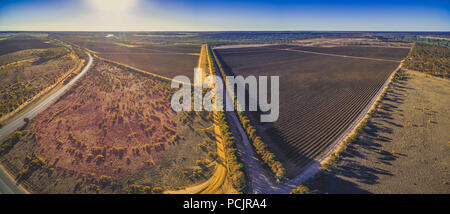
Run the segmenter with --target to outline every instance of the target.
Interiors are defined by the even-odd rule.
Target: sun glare
[[[90,6],[95,9],[107,12],[114,12],[114,13],[127,11],[128,10],[132,8],[137,5],[138,0],[85,0],[86,4]]]

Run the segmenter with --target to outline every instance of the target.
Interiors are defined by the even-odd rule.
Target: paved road
[[[89,60],[87,64],[83,70],[66,84],[34,107],[28,110],[13,121],[7,124],[0,129],[0,140],[6,137],[25,124],[24,119],[27,118],[31,119],[40,112],[45,109],[54,102],[61,96],[79,79],[88,71],[92,64],[93,59],[90,53],[86,52],[89,56]],[[26,193],[21,188],[16,185],[14,180],[0,165],[0,192],[8,194],[19,193]]]

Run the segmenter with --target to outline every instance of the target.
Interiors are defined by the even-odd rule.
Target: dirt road
[[[212,194],[216,193],[223,192],[222,187],[226,181],[227,171],[225,166],[221,163],[217,163],[215,171],[212,177],[203,183],[180,190],[174,191],[165,191],[165,193],[170,194]],[[212,70],[211,66],[214,64],[209,60],[210,58],[208,52],[208,45],[202,45],[200,56],[199,55],[198,67],[203,69],[203,77],[207,76],[206,75],[206,71],[208,71],[209,75],[212,75]],[[221,137],[221,132],[219,126],[214,122],[213,128],[215,133],[217,145],[217,151],[218,157],[222,163],[225,159],[225,155]],[[204,61],[208,59],[208,63]],[[214,114],[216,114],[216,110],[214,110]],[[207,69],[207,63],[209,66]]]

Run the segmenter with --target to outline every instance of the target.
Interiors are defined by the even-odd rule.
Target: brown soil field
[[[85,44],[81,44],[81,46],[86,47],[97,52],[104,53],[119,53],[117,52],[126,53],[178,53],[193,54],[191,53],[200,54],[200,45],[138,45],[134,46],[128,45],[126,46],[120,43],[102,42],[90,42]]]
[[[331,47],[308,47],[304,46],[284,45],[280,45],[278,46],[271,46],[274,48],[283,48],[295,50],[309,51],[314,52],[334,54],[343,55],[374,58],[381,59],[396,60],[400,61],[406,56],[408,55],[410,48],[408,47],[401,48],[385,47],[365,47],[353,46]]]
[[[32,98],[43,90],[52,85],[69,72],[77,67],[80,62],[79,58],[73,54],[68,49],[61,47],[56,48],[38,49],[31,49],[14,52],[0,56],[1,65],[0,66],[0,97],[2,98],[0,102],[0,117],[4,116]],[[0,50],[4,50],[2,46]]]
[[[413,71],[405,71],[406,79],[397,80],[391,84],[386,94],[366,124],[358,134],[354,142],[350,143],[342,153],[336,165],[329,171],[322,171],[313,179],[306,183],[313,192],[326,193],[372,193],[397,194],[450,193],[450,158],[449,154],[450,150],[450,116],[450,84],[449,80],[441,79]]]
[[[388,39],[382,39],[371,37],[324,37],[320,38],[314,38],[308,39],[298,40],[294,43],[304,46],[327,47],[353,46],[364,46],[379,47],[377,46],[386,47],[410,47],[412,43],[401,41],[395,41]]]
[[[170,98],[173,91],[170,87],[170,83],[151,76],[117,67],[112,64],[97,60],[93,68],[73,87],[54,104],[31,120],[16,137],[12,136],[2,144],[0,152],[2,163],[18,176],[32,192],[45,193],[102,193],[151,192],[158,193],[165,189],[175,189],[205,181],[211,175],[214,164],[207,154],[216,152],[214,132],[212,130],[212,117],[206,112],[174,112],[170,105]]]
[[[193,80],[194,67],[197,65],[198,56],[193,55],[173,54],[161,53],[163,54],[143,53],[99,53],[98,55],[103,58],[108,59],[128,65],[153,73],[170,78],[172,78],[178,75],[183,75],[187,76]]]
[[[230,74],[247,76],[248,75],[278,75],[280,80],[280,114],[278,122],[259,124],[259,115],[255,113],[250,114],[252,122],[257,128],[258,133],[283,164],[287,171],[287,176],[291,177],[296,175],[314,159],[317,159],[334,144],[336,140],[366,106],[391,74],[399,64],[394,62],[312,54],[278,49],[274,47],[242,48],[224,49],[216,50],[225,68]],[[361,52],[363,57],[373,49],[362,47],[356,52]],[[405,57],[407,52],[396,52],[400,55],[395,58]],[[384,49],[387,53],[391,49]]]
[[[193,79],[193,68],[197,65],[198,55],[200,52],[200,45],[145,45],[134,47],[120,45],[109,42],[91,42],[80,45],[98,53],[99,56],[104,58],[128,65],[166,77],[172,78],[178,75],[185,75]]]
[[[39,49],[55,47],[55,45],[49,43],[45,43],[47,42],[47,40],[37,39],[17,39],[14,38],[10,39],[0,40],[0,55],[2,55],[22,50],[29,49]]]

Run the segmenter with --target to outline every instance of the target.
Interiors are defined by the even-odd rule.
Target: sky
[[[439,1],[393,0],[362,1],[358,0],[332,1],[254,0],[117,0],[0,0],[0,31],[148,31],[274,31],[281,30],[304,31],[431,31],[450,31],[450,0]]]

